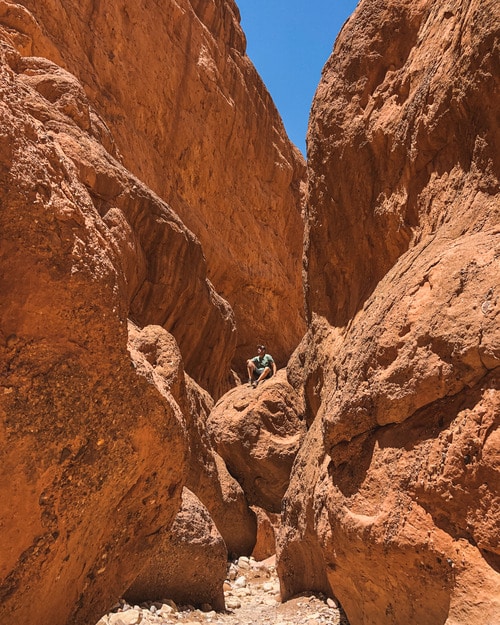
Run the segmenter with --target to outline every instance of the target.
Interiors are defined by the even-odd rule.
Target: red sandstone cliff
[[[253,354],[258,341],[268,344],[280,367],[284,365],[305,331],[301,275],[302,229],[300,186],[304,177],[303,157],[288,141],[279,115],[263,83],[245,53],[246,40],[239,24],[239,12],[233,0],[169,0],[160,6],[151,0],[129,3],[122,0],[100,3],[89,0],[69,4],[60,0],[24,0],[19,3],[31,10],[40,27],[40,34],[18,23],[30,39],[30,54],[51,58],[77,76],[110,128],[126,166],[170,205],[200,240],[207,260],[209,280],[234,309],[238,342],[233,366],[241,372],[244,361]]]
[[[280,539],[280,574],[285,597],[310,586],[338,595],[352,624],[494,623],[500,613],[500,467],[499,454],[500,384],[499,135],[500,11],[495,1],[364,0],[343,30],[326,65],[313,104],[308,137],[308,180],[306,241],[308,333],[287,369],[292,385],[304,389],[311,427],[296,462],[284,503],[284,530]]]
[[[239,328],[260,340],[270,337],[271,327],[280,328],[277,356],[286,357],[303,330],[298,247],[301,235],[299,189],[302,161],[286,138],[276,110],[242,50],[242,36],[233,4],[213,4],[214,13],[172,3],[161,29],[151,6],[140,6],[140,33],[123,4],[113,7],[125,21],[116,37],[109,31],[110,4],[103,11],[102,35],[108,36],[110,62],[123,47],[123,59],[105,67],[93,63],[95,36],[91,5],[62,13],[62,5],[34,5],[41,23],[19,3],[0,1],[0,278],[2,301],[0,312],[0,481],[3,503],[0,513],[3,541],[0,562],[0,612],[3,618],[30,622],[33,605],[45,605],[36,625],[95,622],[132,583],[157,537],[165,535],[179,511],[181,489],[186,483],[206,505],[231,553],[251,552],[255,542],[256,522],[243,493],[209,443],[203,424],[212,401],[228,389],[236,341],[236,325],[232,308],[212,286],[207,263],[231,277],[230,287],[239,292],[243,281],[260,296],[241,294]],[[193,219],[196,203],[188,206],[197,170],[210,198],[208,217],[219,255],[209,256],[164,198],[175,200]],[[185,46],[209,44],[235,75],[200,91],[204,74],[194,73],[200,57]],[[194,103],[171,102],[166,96],[163,70],[176,57],[170,76],[184,87],[175,94]],[[236,233],[244,230],[246,239],[265,244],[269,254],[255,264]],[[137,63],[141,40],[145,59],[154,40],[163,55],[160,65]],[[231,100],[231,114],[224,118],[216,106],[219,97]],[[67,16],[86,19],[86,28],[71,31]],[[107,89],[108,69],[124,72],[115,76],[116,94]],[[179,145],[187,145],[197,158],[179,159]],[[127,33],[137,36],[134,53],[125,46]],[[158,39],[142,37],[145,20]],[[201,112],[212,94],[212,119]],[[161,198],[133,173],[138,173],[163,194]],[[160,106],[173,125],[155,119]],[[257,137],[260,124],[267,128],[262,140]],[[205,390],[184,375],[184,368]],[[200,153],[196,141],[209,144]],[[244,151],[248,161],[236,166]],[[79,70],[83,83],[68,68]],[[291,320],[284,331],[283,316]]]
[[[155,534],[171,524],[179,508],[189,441],[184,416],[173,397],[164,397],[135,369],[128,349],[127,316],[145,325],[150,317],[161,318],[172,329],[184,351],[184,363],[215,396],[224,388],[234,348],[234,323],[229,305],[215,292],[206,276],[206,264],[199,242],[167,205],[117,160],[112,137],[75,77],[47,59],[23,55],[25,38],[14,25],[32,22],[24,9],[0,4],[0,215],[1,249],[0,278],[2,301],[0,309],[0,482],[3,502],[0,511],[3,540],[0,563],[0,608],[2,617],[31,621],[33,604],[45,605],[39,623],[86,623],[97,620],[134,579]],[[187,263],[189,272],[177,269]]]

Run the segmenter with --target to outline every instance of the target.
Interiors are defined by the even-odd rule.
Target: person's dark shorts
[[[264,368],[256,368],[254,374],[256,379],[258,379],[264,371]],[[272,375],[272,371],[271,369],[265,379],[267,379],[271,377]]]

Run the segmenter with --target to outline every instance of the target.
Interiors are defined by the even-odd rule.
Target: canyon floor
[[[115,611],[103,617],[97,625],[171,625],[198,625],[202,624],[221,625],[350,625],[340,606],[320,593],[304,593],[284,603],[280,603],[279,584],[274,564],[274,558],[261,562],[246,558],[241,558],[228,567],[228,578],[225,583],[225,593],[226,609],[224,613],[212,611],[208,605],[199,610],[191,606],[177,606],[171,601],[165,599],[160,602],[149,602],[139,605],[131,606],[122,601]]]

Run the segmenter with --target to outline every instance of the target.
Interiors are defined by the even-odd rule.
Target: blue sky
[[[311,103],[320,78],[322,68],[331,53],[335,39],[343,24],[355,9],[358,0],[236,0],[241,14],[241,23],[247,39],[247,52],[267,87],[281,115],[290,139],[305,155],[305,139]]]

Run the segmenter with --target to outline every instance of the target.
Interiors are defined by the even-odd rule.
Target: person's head
[[[265,354],[266,349],[264,345],[258,345],[257,347],[257,351],[259,355]]]

